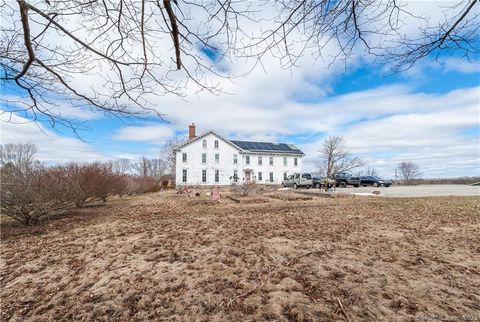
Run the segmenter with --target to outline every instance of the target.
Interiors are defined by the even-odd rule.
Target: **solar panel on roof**
[[[246,150],[255,151],[277,151],[287,153],[302,153],[294,144],[276,143],[262,142],[244,141],[240,141],[232,140],[231,142],[241,148]]]

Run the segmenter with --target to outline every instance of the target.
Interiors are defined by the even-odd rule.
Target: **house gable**
[[[182,149],[182,148],[200,140],[203,139],[209,135],[211,135],[215,136],[226,143],[230,145],[241,152],[244,152],[244,150],[238,146],[234,144],[229,140],[214,131],[211,130],[206,132],[201,135],[191,139],[179,146],[174,150],[179,151]]]

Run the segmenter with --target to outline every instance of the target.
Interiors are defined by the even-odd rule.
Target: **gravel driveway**
[[[342,192],[360,194],[370,194],[375,190],[380,191],[383,196],[390,197],[415,197],[438,196],[480,196],[480,186],[458,185],[419,185],[417,186],[392,186],[387,188],[383,187],[374,187],[344,188],[337,188],[337,192]]]

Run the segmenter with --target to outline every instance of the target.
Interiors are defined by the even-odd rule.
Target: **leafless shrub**
[[[70,194],[72,202],[78,207],[82,207],[87,201],[97,199],[106,201],[107,197],[113,195],[121,195],[126,194],[128,182],[125,175],[118,174],[113,172],[111,167],[107,164],[98,163],[82,164],[73,162],[56,168],[60,176],[63,177],[68,184],[68,190]]]
[[[238,197],[245,197],[254,193],[258,192],[259,188],[258,184],[253,180],[252,181],[248,181],[241,183],[234,183],[232,184],[230,189],[233,194]]]
[[[161,188],[164,190],[168,189],[169,183],[169,181],[164,179],[164,180],[161,181]]]
[[[51,169],[47,169],[38,163],[35,163],[28,167],[18,167],[11,164],[0,168],[1,176],[1,213],[14,219],[26,226],[31,224],[49,215],[51,211],[62,209],[70,204],[71,198],[70,192],[63,177],[59,176],[57,172]]]
[[[127,194],[132,195],[145,193],[152,192],[156,192],[160,190],[160,186],[157,180],[151,177],[143,177],[130,176],[128,179],[127,190]]]

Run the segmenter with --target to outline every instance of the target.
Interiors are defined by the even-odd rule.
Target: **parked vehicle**
[[[323,178],[319,177],[312,177],[312,187],[314,187],[318,189],[322,187],[323,183]]]
[[[311,174],[307,173],[295,173],[295,174],[288,176],[287,179],[283,180],[282,182],[282,186],[285,187],[292,187],[296,189],[300,187],[305,187],[308,189],[313,185],[312,178]]]
[[[381,178],[377,176],[364,176],[360,177],[361,184],[360,182],[360,184],[365,187],[368,186],[372,186],[377,187],[381,186],[388,187],[393,183],[389,180],[386,180]]]
[[[355,187],[359,187],[360,185],[360,177],[354,176],[349,172],[345,171],[334,174],[333,178],[336,182],[337,187],[347,187],[347,185],[351,185]]]

